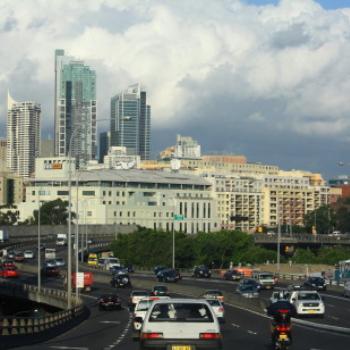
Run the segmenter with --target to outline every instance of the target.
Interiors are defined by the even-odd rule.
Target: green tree
[[[16,213],[9,210],[5,214],[4,212],[0,212],[0,225],[12,225],[16,224],[18,219],[18,215]]]
[[[43,225],[67,225],[69,216],[68,211],[68,201],[62,201],[60,198],[55,200],[43,203],[40,209],[40,223]],[[32,224],[38,224],[38,210],[34,210],[33,215]],[[75,213],[72,212],[72,219],[76,218],[75,217]]]
[[[332,232],[332,231],[336,224],[336,213],[334,209],[328,205],[324,205],[305,215],[304,220],[305,224],[305,228],[308,232],[312,233],[312,227],[316,225],[316,232],[319,234],[326,234]]]
[[[293,260],[295,263],[306,264],[316,263],[317,261],[315,254],[309,249],[305,249],[299,248],[295,251],[294,257],[293,255]]]

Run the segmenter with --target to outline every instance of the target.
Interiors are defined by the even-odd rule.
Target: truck
[[[51,260],[56,259],[56,249],[52,248],[45,248],[45,252],[44,257],[45,255],[45,260]]]
[[[90,272],[78,272],[78,274],[74,272],[73,274],[72,272],[72,286],[74,289],[78,286],[79,289],[84,291],[87,292],[91,291],[93,282],[93,274]]]
[[[56,239],[56,245],[61,246],[66,246],[67,244],[67,234],[65,233],[58,233]]]
[[[9,236],[8,232],[6,228],[2,228],[1,230],[0,228],[0,242],[3,243],[9,240]]]

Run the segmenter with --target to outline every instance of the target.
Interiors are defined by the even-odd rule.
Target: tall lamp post
[[[40,195],[38,187],[37,189],[38,209],[38,217],[37,215],[38,221],[38,225],[37,229],[38,241],[37,256],[38,254],[37,271],[37,286],[39,294],[40,296],[41,286],[41,240],[41,217],[40,213],[41,209],[40,200]]]
[[[277,243],[277,271],[279,274],[280,270],[280,256],[281,236],[281,230],[280,215],[280,211],[279,202],[277,202],[277,214],[278,226]]]

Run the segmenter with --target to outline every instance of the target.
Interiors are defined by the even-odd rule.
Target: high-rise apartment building
[[[110,145],[110,132],[102,132],[100,133],[99,142],[99,163],[103,163],[104,161],[104,156],[106,156],[108,152]]]
[[[196,159],[200,159],[201,157],[201,147],[199,143],[191,137],[181,136],[182,135],[177,135],[176,140],[175,150],[174,154],[174,158]]]
[[[58,156],[64,156],[69,153],[70,141],[73,133],[71,154],[77,159],[77,166],[82,167],[90,160],[96,158],[96,72],[82,62],[64,54],[64,50],[55,50],[55,97],[54,106],[55,128],[55,154]]]
[[[28,177],[35,171],[35,158],[39,156],[40,148],[40,123],[41,105],[31,101],[25,102],[15,102],[8,93],[8,107],[7,130],[7,167],[19,176]]]
[[[129,154],[140,155],[142,160],[149,159],[150,157],[150,136],[151,114],[151,107],[147,105],[146,92],[141,86],[140,84],[135,84],[128,87],[126,90],[115,96],[111,100],[111,146],[122,146],[126,147]]]

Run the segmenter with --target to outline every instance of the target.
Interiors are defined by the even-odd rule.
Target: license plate
[[[172,346],[171,350],[192,350],[192,346],[190,345],[172,345]]]
[[[317,312],[314,310],[308,310],[309,315],[310,314],[313,314]]]
[[[285,341],[288,340],[288,336],[285,334],[280,334],[279,337],[280,342],[281,341]]]

